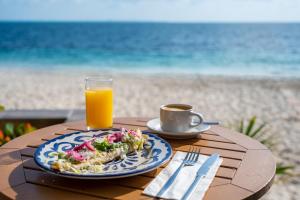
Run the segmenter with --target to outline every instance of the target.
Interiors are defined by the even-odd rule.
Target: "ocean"
[[[300,24],[252,24],[182,23],[142,23],[92,22],[0,22],[0,68],[34,68],[50,70],[72,68],[120,71],[135,73],[197,73],[202,74],[225,75],[291,76],[300,77]]]

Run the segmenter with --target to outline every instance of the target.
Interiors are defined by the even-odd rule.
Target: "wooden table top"
[[[71,200],[83,199],[87,200],[92,199],[152,199],[141,193],[150,182],[166,165],[147,173],[137,176],[119,179],[107,180],[94,180],[90,181],[70,179],[64,178],[49,174],[39,169],[33,159],[33,155],[37,147],[44,142],[60,135],[73,132],[79,130],[85,130],[85,121],[60,124],[40,129],[32,133],[21,136],[11,141],[0,148],[0,199],[73,199]],[[204,199],[257,199],[267,192],[271,186],[275,173],[276,168],[274,159],[271,153],[267,148],[257,141],[243,135],[220,126],[213,126],[211,129],[203,133],[197,138],[180,140],[166,139],[171,145],[174,151],[188,151],[189,145],[197,146],[201,148],[201,153],[207,155],[214,153],[219,153],[224,160],[207,192]],[[114,121],[114,128],[118,128],[122,127],[136,129],[147,130],[146,123],[149,118],[116,118]]]

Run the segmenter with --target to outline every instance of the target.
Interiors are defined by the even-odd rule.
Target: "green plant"
[[[0,104],[0,112],[4,111],[5,109],[5,107],[4,106]]]
[[[4,144],[17,137],[22,135],[33,131],[37,129],[29,123],[27,122],[25,123],[20,123],[17,125],[16,126],[12,123],[5,123],[1,131],[1,128],[0,130],[0,146]],[[3,111],[4,111],[4,106],[0,105],[0,112]]]
[[[237,131],[246,135],[259,141],[263,144],[267,146],[268,148],[272,149],[276,143],[275,142],[273,137],[271,136],[267,136],[266,134],[266,130],[265,130],[267,123],[265,123],[265,122],[259,125],[257,125],[257,119],[255,115],[248,120],[248,124],[245,125],[245,124],[244,120],[241,120],[238,129],[237,127]]]
[[[271,136],[267,136],[266,133],[265,129],[267,124],[265,123],[258,125],[257,124],[256,116],[252,116],[248,121],[246,125],[243,119],[242,119],[239,124],[237,131],[248,136],[257,140],[268,147],[268,148],[272,149],[276,143],[274,142],[274,138]],[[285,175],[291,176],[291,170],[295,168],[294,167],[293,165],[285,165],[282,163],[277,163],[276,166],[276,175],[281,176],[287,176]]]
[[[276,174],[282,175],[286,174],[290,174],[289,171],[289,170],[294,169],[294,166],[291,165],[287,166],[281,163],[277,163],[276,170]]]
[[[8,123],[4,124],[4,126],[2,130],[0,130],[0,146],[6,143],[15,138],[24,134],[26,134],[35,130],[37,129],[31,125],[31,124],[27,122],[25,123],[20,123],[17,125],[16,126],[12,123]]]

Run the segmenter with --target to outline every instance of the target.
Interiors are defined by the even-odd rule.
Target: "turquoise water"
[[[74,68],[86,68],[132,72],[154,72],[219,74],[224,75],[258,75],[295,76],[300,77],[300,24],[179,24],[155,23],[32,23],[0,22],[0,67],[4,68],[11,67],[51,69]]]

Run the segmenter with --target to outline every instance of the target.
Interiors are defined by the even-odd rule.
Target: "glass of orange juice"
[[[86,109],[86,119],[87,129],[90,130],[104,128],[111,128],[113,123],[113,95],[112,82],[112,78],[106,77],[96,76],[92,76],[85,79],[85,87]]]

